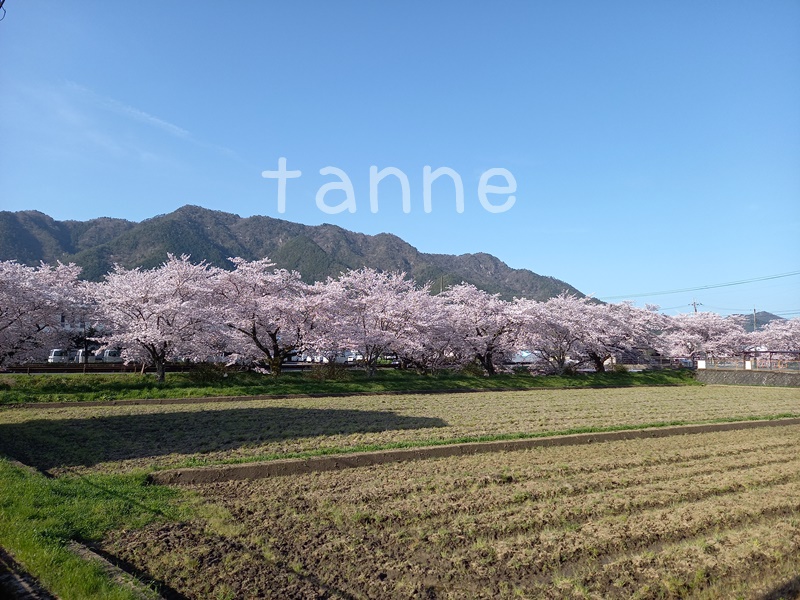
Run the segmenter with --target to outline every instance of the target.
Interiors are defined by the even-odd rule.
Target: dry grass
[[[224,483],[194,488],[203,498],[224,508],[235,527],[209,529],[202,522],[117,533],[107,540],[107,547],[191,597],[206,597],[224,583],[232,597],[465,598],[708,598],[761,597],[793,580],[800,569],[800,426],[640,440],[421,461],[269,480]]]
[[[201,500],[189,521],[158,522],[138,530],[114,529],[102,541],[106,550],[189,598],[410,598],[591,598],[758,597],[772,592],[775,599],[800,581],[800,426],[782,427],[460,457],[194,488]],[[740,419],[800,413],[800,391],[792,389],[703,387],[574,390],[244,401],[190,405],[35,408],[0,408],[0,452],[54,474],[128,471],[189,464],[248,460],[309,452],[487,436],[528,435],[579,428]]]
[[[800,414],[800,390],[788,388],[691,387],[682,387],[503,392],[439,395],[379,396],[336,398],[256,400],[216,404],[40,408],[0,408],[0,452],[53,473],[94,470],[116,471],[263,459],[300,453],[378,447],[399,443],[421,443],[468,438],[563,431],[583,427],[604,427],[672,422],[701,422],[719,419],[741,419],[780,414]]]

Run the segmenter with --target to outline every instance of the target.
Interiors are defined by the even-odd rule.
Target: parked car
[[[87,363],[93,363],[98,362],[98,360],[94,353],[91,351],[80,349],[76,353],[75,358],[75,362],[82,364]]]
[[[96,355],[96,360],[106,363],[120,363],[125,362],[121,355],[121,349],[117,348],[107,349],[100,353]]]
[[[47,361],[49,363],[68,363],[70,360],[70,354],[68,350],[64,349],[52,349],[49,354]]]

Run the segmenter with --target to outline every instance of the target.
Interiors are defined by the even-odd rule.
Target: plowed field
[[[794,597],[800,584],[800,425],[761,429],[702,434],[428,460],[281,478],[198,486],[193,490],[217,509],[215,518],[180,524],[160,524],[138,531],[117,531],[104,542],[106,549],[190,598],[729,598]]]

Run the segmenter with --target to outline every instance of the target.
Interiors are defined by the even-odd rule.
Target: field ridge
[[[266,461],[161,470],[150,474],[149,478],[154,483],[165,485],[190,485],[249,479],[257,479],[345,469],[406,461],[469,455],[491,452],[514,451],[542,447],[567,446],[636,439],[668,437],[672,436],[780,426],[800,425],[800,417],[794,416],[787,418],[769,418],[741,420],[730,420],[723,422],[659,426],[659,425],[632,426],[628,428],[615,427],[600,431],[562,435],[533,434],[525,438],[419,446],[362,452],[352,451],[334,455],[303,458],[285,458]]]

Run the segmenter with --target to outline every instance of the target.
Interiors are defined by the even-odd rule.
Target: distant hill
[[[783,320],[783,317],[764,311],[755,312],[755,325],[754,322],[753,314],[744,314],[730,315],[739,319],[743,327],[747,332],[751,332],[755,329],[759,330],[763,328],[763,326],[773,320]]]
[[[38,211],[0,212],[0,260],[15,260],[28,264],[60,261],[73,262],[83,267],[83,278],[97,281],[117,263],[129,268],[137,266],[152,268],[164,262],[168,253],[177,255],[190,254],[194,262],[204,260],[227,269],[231,266],[227,258],[237,256],[251,261],[267,256],[280,267],[299,271],[307,282],[322,280],[351,268],[371,267],[384,271],[403,271],[420,283],[431,281],[447,286],[465,281],[492,293],[499,293],[506,299],[520,296],[543,301],[564,291],[583,296],[577,289],[562,281],[523,269],[513,269],[492,255],[482,253],[458,255],[432,254],[422,253],[398,237],[390,234],[366,235],[328,224],[309,226],[263,216],[244,217],[194,206],[185,206],[173,212],[137,223],[119,219],[101,218],[84,221],[57,221]]]

